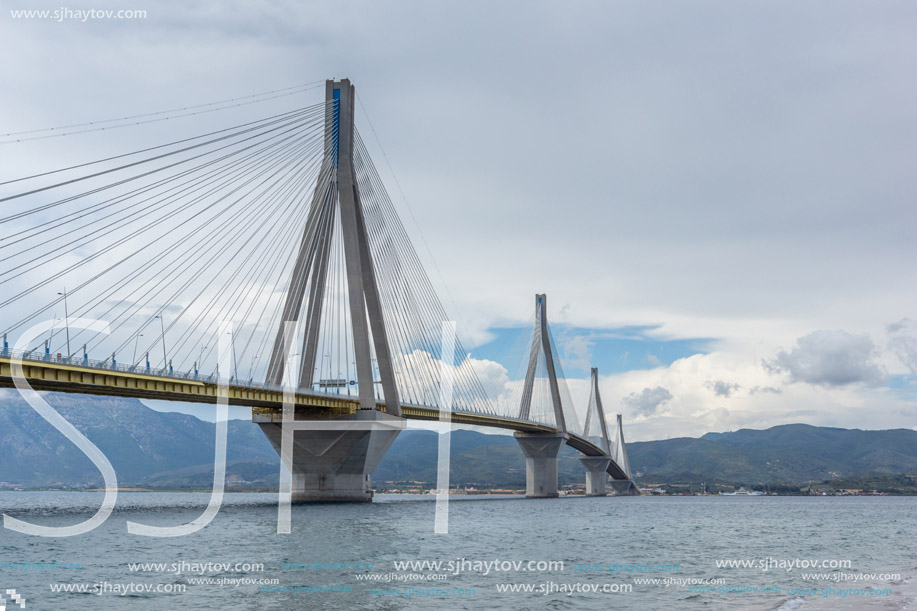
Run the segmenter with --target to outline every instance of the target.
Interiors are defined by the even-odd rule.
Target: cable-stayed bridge
[[[525,455],[528,497],[557,496],[557,455],[565,443],[582,453],[588,494],[604,496],[609,475],[623,492],[634,493],[620,418],[610,435],[593,368],[589,401],[582,419],[571,399],[548,322],[546,295],[536,295],[535,318],[523,381],[498,384],[483,380],[476,362],[450,330],[449,321],[354,123],[356,96],[347,79],[326,82],[324,102],[140,150],[1,182],[0,325],[4,330],[0,366],[0,387],[29,385],[37,390],[251,406],[252,416],[292,469],[292,500],[371,500],[371,473],[408,419],[512,429]],[[161,120],[158,113],[124,118],[125,124],[65,126],[58,133],[74,133]],[[310,90],[311,84],[264,95],[263,100]],[[51,131],[5,135],[11,139],[55,137]]]

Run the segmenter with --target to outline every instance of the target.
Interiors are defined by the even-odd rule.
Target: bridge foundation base
[[[607,489],[606,485],[608,476],[606,471],[611,462],[610,457],[596,456],[588,456],[579,458],[586,470],[586,496],[607,496]]]
[[[331,420],[293,421],[292,485],[291,503],[317,502],[371,502],[373,495],[371,484],[371,474],[394,441],[402,427],[403,420],[372,410],[362,410],[351,416]],[[252,416],[277,451],[281,453],[284,423],[258,416]],[[316,428],[308,428],[312,422]]]
[[[567,439],[567,435],[561,433],[555,434],[540,434],[516,433],[514,436],[521,447],[526,460],[526,498],[549,498],[558,496],[558,455]]]
[[[615,496],[638,496],[641,494],[632,480],[613,480],[611,485],[615,492]]]

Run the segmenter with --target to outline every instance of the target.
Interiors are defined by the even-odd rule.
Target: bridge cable
[[[160,115],[207,107],[267,95],[259,94],[182,108],[117,118],[56,127],[0,134],[0,138],[12,136],[35,134],[54,131],[57,133],[25,138],[16,138],[9,140],[0,140],[0,144],[16,143],[86,133],[97,131],[110,130],[185,117],[199,115],[263,102],[301,93],[320,86],[321,80],[316,82],[267,93],[286,92],[268,97],[223,107],[159,118]],[[158,117],[143,121],[139,121],[122,125],[102,126],[103,123],[112,123],[148,117]],[[88,129],[70,132],[62,132],[58,130],[90,126],[98,126]]]

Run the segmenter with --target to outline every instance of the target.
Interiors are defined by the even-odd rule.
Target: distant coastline
[[[692,495],[728,493],[740,488],[783,496],[842,496],[917,495],[917,430],[860,430],[790,424],[763,430],[747,430],[627,444],[635,481],[647,494]],[[215,425],[185,414],[153,411],[138,400],[66,395],[48,395],[52,404],[111,459],[122,492],[210,492],[212,486]],[[0,490],[49,491],[99,489],[103,484],[97,467],[20,398],[10,394],[0,402]],[[452,431],[451,485],[463,494],[516,494],[525,487],[525,460],[514,438],[508,435],[484,434],[470,429]],[[425,494],[437,486],[437,433],[409,429],[400,434],[371,477],[377,493]],[[226,492],[277,493],[279,457],[256,424],[249,421],[231,420],[228,427]],[[564,447],[558,458],[559,487],[571,496],[582,492],[586,479],[577,451]]]

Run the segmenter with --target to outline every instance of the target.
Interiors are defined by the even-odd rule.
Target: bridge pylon
[[[301,388],[312,388],[321,330],[323,307],[326,296],[326,283],[336,218],[339,222],[343,245],[353,354],[357,377],[356,381],[361,409],[376,409],[375,386],[372,361],[375,353],[387,414],[402,416],[381,301],[354,164],[354,115],[355,89],[348,79],[338,81],[326,80],[325,140],[323,161],[286,296],[280,325],[277,332],[266,376],[266,383],[281,384],[284,378],[284,367],[291,349],[284,328],[286,322],[299,322],[303,316],[303,335],[298,381]],[[309,294],[307,305],[303,307],[307,287]]]
[[[530,358],[523,388],[519,414],[521,420],[530,420],[535,378],[539,360],[543,362],[546,369],[554,418],[554,424],[558,432],[554,434],[534,433],[522,433],[518,432],[514,435],[522,450],[526,460],[526,496],[532,498],[549,498],[558,496],[558,456],[561,449],[568,439],[555,363],[548,329],[545,294],[536,294],[536,305],[535,328],[530,353]]]
[[[632,474],[626,449],[623,432],[622,415],[617,413],[616,426],[616,436],[614,444],[614,453],[613,457],[617,463],[621,466],[628,478],[632,478]]]
[[[380,296],[354,164],[354,121],[355,89],[348,79],[326,81],[325,133],[324,154],[305,227],[285,299],[280,327],[277,333],[266,377],[267,384],[278,384],[298,377],[299,388],[311,389],[314,383],[326,288],[336,221],[339,225],[343,248],[352,353],[356,371],[356,381],[340,380],[338,384],[356,383],[360,408],[356,414],[338,418],[343,426],[350,421],[360,421],[362,425],[336,430],[317,427],[313,431],[290,425],[288,431],[273,417],[252,414],[276,449],[281,455],[284,434],[291,435],[293,483],[291,500],[295,502],[316,501],[372,501],[370,475],[398,434],[399,427],[383,425],[381,421],[401,420],[402,413]],[[285,323],[293,323],[303,330],[298,372],[284,372],[289,355],[293,352],[297,334],[285,331]],[[377,364],[385,408],[383,415],[377,406],[373,356]]]
[[[591,368],[590,398],[587,407],[584,431],[584,437],[601,447],[607,456],[584,456],[579,459],[586,470],[586,496],[607,496],[607,470],[612,461],[611,444],[598,385],[598,368]]]
[[[616,432],[614,441],[612,445],[612,456],[614,460],[621,468],[627,476],[628,480],[616,481],[612,484],[614,487],[617,495],[639,495],[639,491],[633,481],[633,477],[627,454],[623,432],[622,415],[617,413],[616,424]]]

